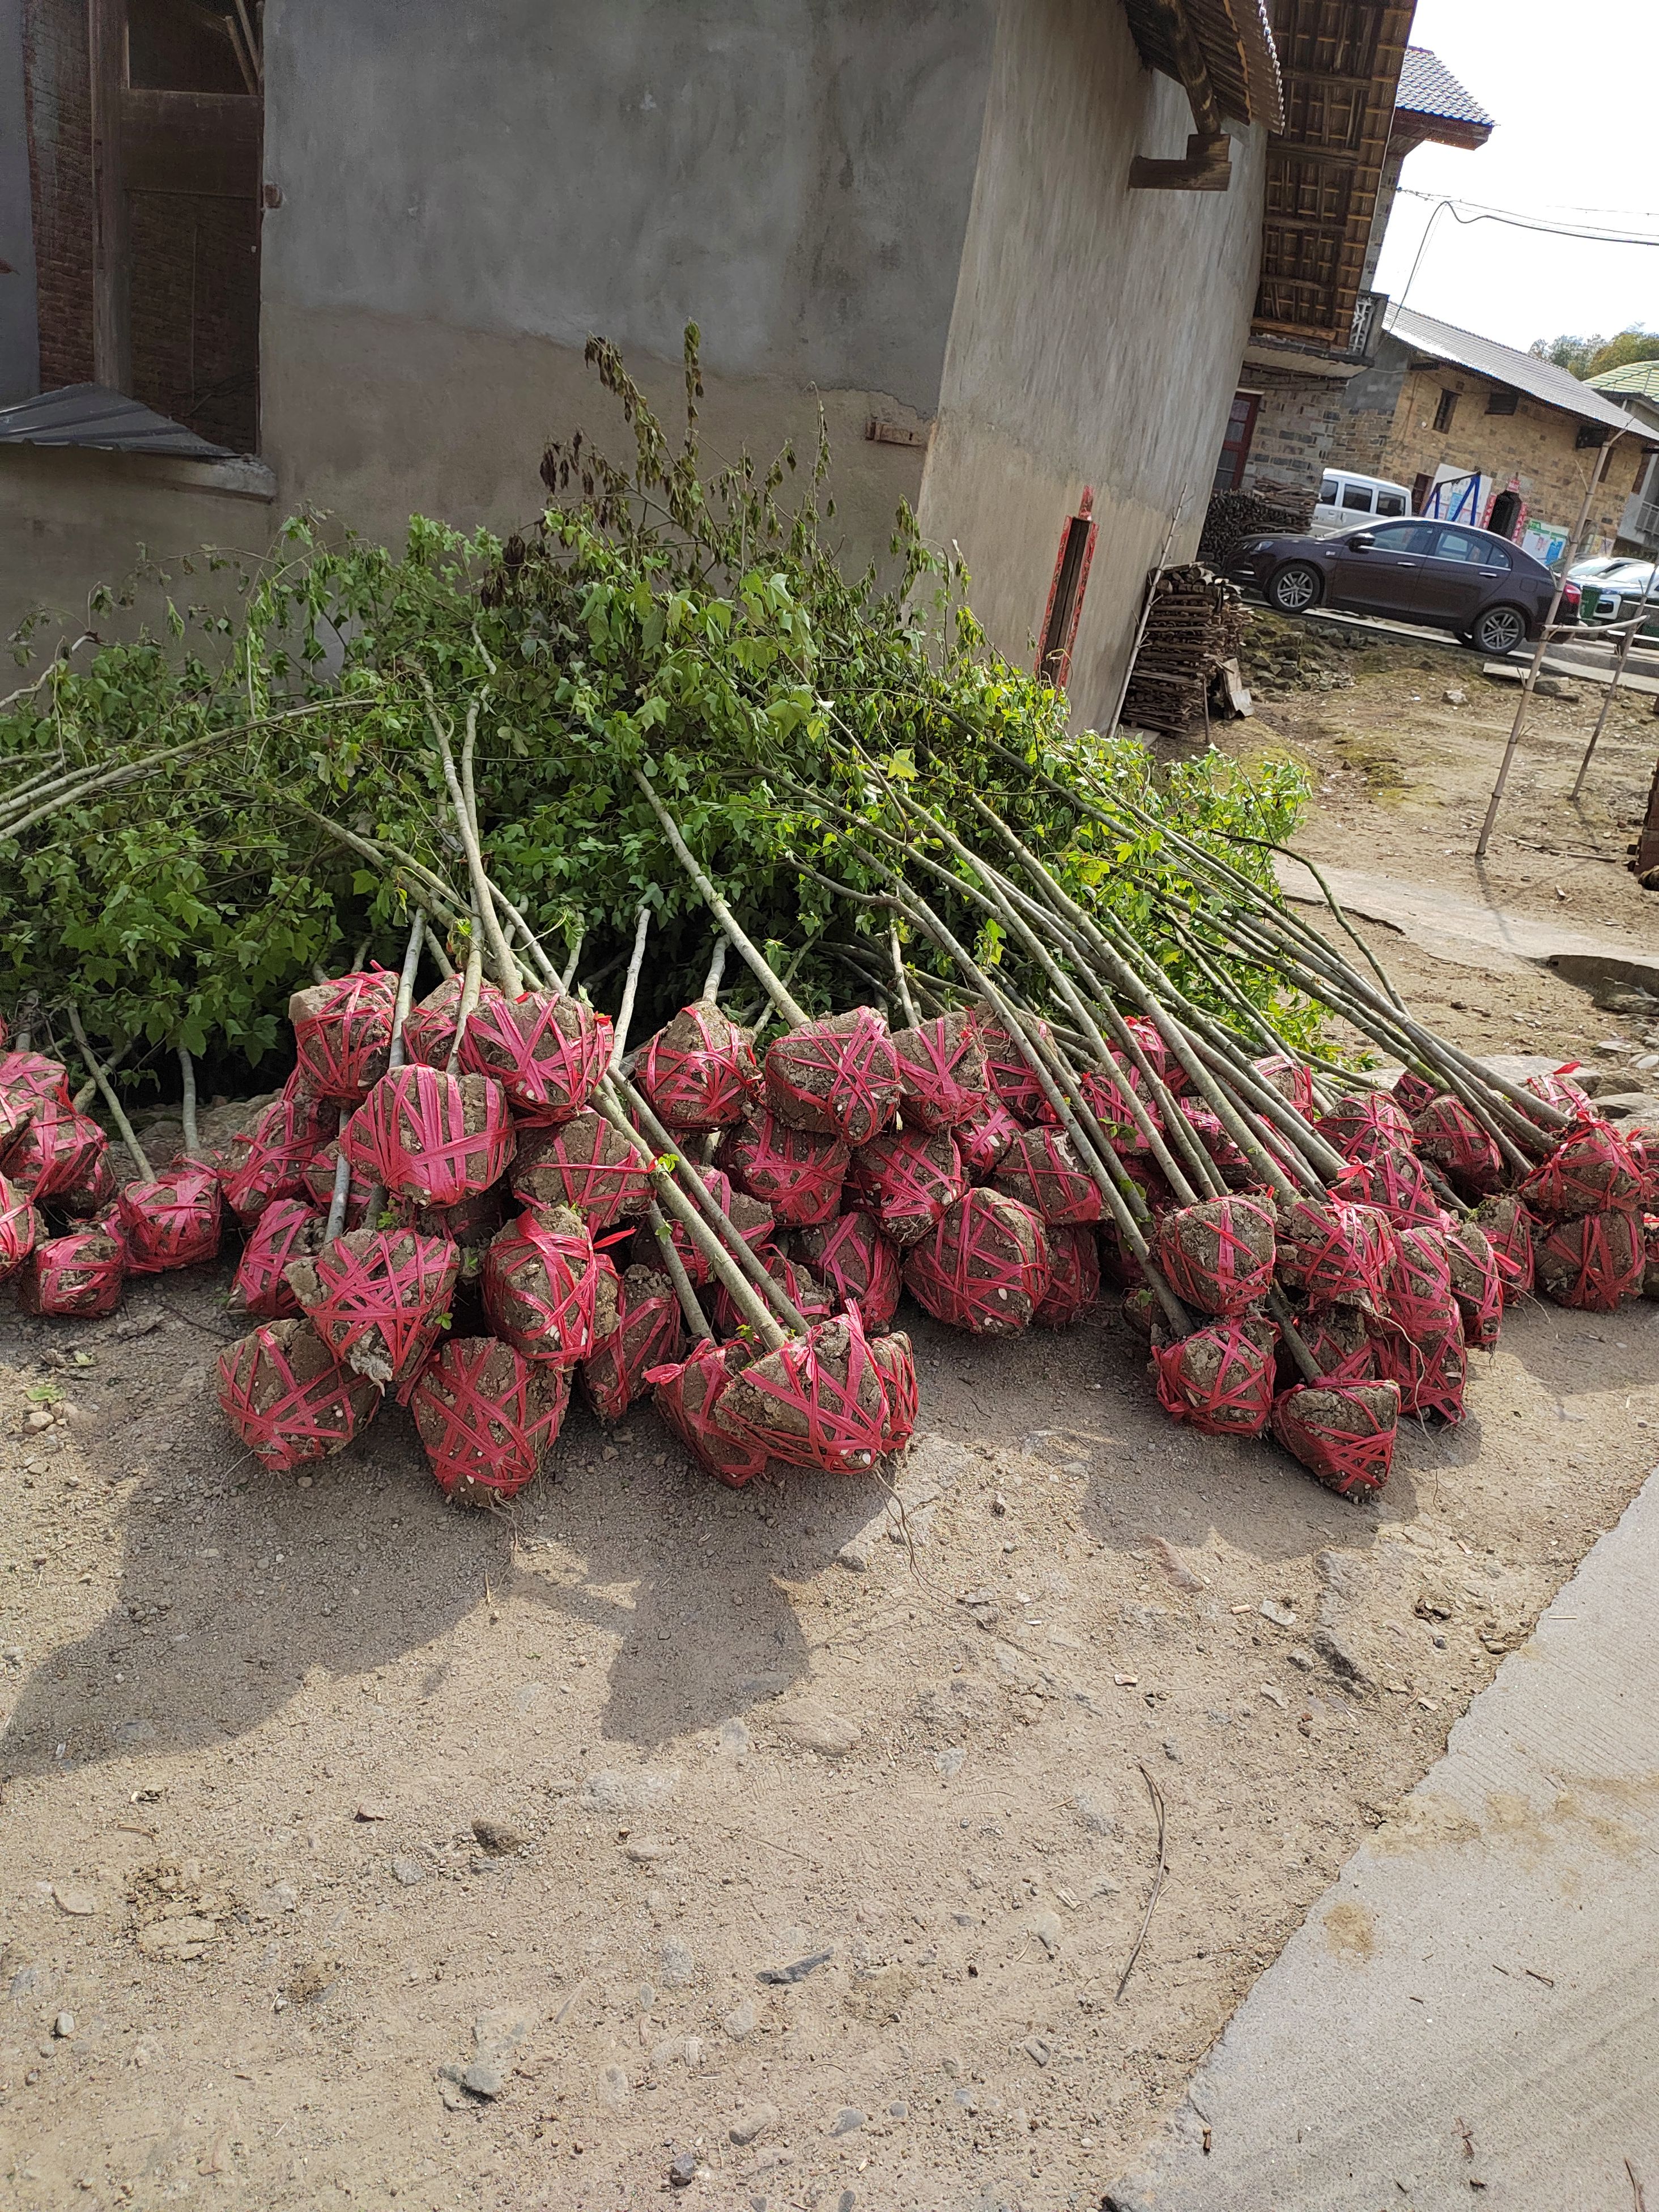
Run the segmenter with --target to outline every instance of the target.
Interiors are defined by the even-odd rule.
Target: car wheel
[[[1486,610],[1475,621],[1473,635],[1477,648],[1486,653],[1502,656],[1513,652],[1526,638],[1527,626],[1524,616],[1514,606],[1500,605]]]
[[[1322,594],[1322,579],[1319,572],[1306,563],[1293,562],[1279,569],[1273,579],[1267,594],[1270,603],[1279,611],[1288,614],[1300,614],[1316,604]]]

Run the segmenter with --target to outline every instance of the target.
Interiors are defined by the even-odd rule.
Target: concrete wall
[[[22,0],[0,0],[0,263],[7,264],[10,273],[0,272],[0,406],[33,394],[38,389],[39,349],[35,297],[35,273],[27,124]]]
[[[264,225],[263,441],[287,505],[310,500],[373,532],[398,532],[415,507],[459,524],[520,524],[541,503],[536,471],[546,437],[583,425],[619,454],[629,436],[580,356],[590,332],[615,338],[654,398],[674,404],[683,324],[703,330],[708,447],[770,453],[787,434],[811,439],[821,392],[835,434],[840,527],[858,558],[885,543],[897,500],[919,489],[921,451],[865,441],[868,415],[926,419],[935,407],[974,177],[995,21],[995,0],[742,0],[479,1],[460,11],[437,0],[272,0],[266,11],[266,178],[283,195]]]
[[[1192,119],[1181,88],[1141,66],[1121,8],[1092,0],[1006,0],[1002,10],[978,177],[945,363],[940,410],[923,485],[921,521],[931,540],[958,543],[974,576],[970,601],[1003,651],[1030,665],[1064,525],[1086,483],[1094,486],[1099,534],[1067,689],[1079,726],[1109,717],[1133,641],[1145,574],[1158,559],[1177,503],[1185,501],[1171,557],[1194,551],[1248,331],[1258,270],[1266,142],[1258,128],[1233,142],[1233,180],[1226,194],[1128,191],[1133,155],[1182,155]]]

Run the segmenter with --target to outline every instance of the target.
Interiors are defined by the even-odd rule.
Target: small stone
[[[52,1894],[58,1906],[65,1914],[78,1917],[93,1916],[97,1911],[97,1901],[94,1893],[84,1888],[54,1883]]]
[[[76,2021],[73,2014],[66,2010],[57,2014],[52,2025],[52,2035],[60,2039],[72,2039],[76,2033]]]
[[[903,2119],[908,2117],[908,2103],[902,2098],[890,2101],[887,2109],[889,2116],[895,2118]]]
[[[1009,1510],[1006,1496],[1000,1491],[994,1493],[990,1509],[993,1516],[998,1517],[1005,1516]]]
[[[471,1832],[483,1850],[495,1856],[508,1854],[526,1847],[530,1838],[506,1820],[487,1816],[475,1819],[471,1823]]]
[[[1315,1654],[1303,1646],[1290,1647],[1285,1655],[1288,1662],[1300,1670],[1305,1672],[1310,1671],[1315,1663]]]
[[[42,1409],[36,1409],[25,1416],[24,1425],[27,1431],[36,1433],[43,1432],[53,1426],[53,1417],[52,1413]]]
[[[614,2109],[619,2109],[628,2103],[631,2096],[631,2084],[625,2069],[617,2063],[605,2066],[601,2075],[600,2094],[602,2101]]]
[[[696,1966],[690,1950],[678,1939],[671,1939],[664,1944],[660,1954],[659,1977],[665,1988],[681,1989],[690,1986],[696,1978]]]
[[[776,1717],[776,1724],[781,1733],[799,1747],[828,1757],[844,1757],[852,1752],[861,1741],[861,1732],[854,1723],[831,1711],[814,1705],[802,1705]]]
[[[365,1799],[358,1803],[354,1813],[354,1820],[358,1822],[380,1822],[392,1820],[394,1816],[393,1808],[385,1801],[375,1799]]]
[[[1041,2037],[1033,2036],[1025,2039],[1022,2047],[1039,2067],[1045,2067],[1048,2064],[1052,2053],[1051,2045]]]
[[[694,2153],[685,2152],[678,2154],[671,2161],[668,2169],[668,2178],[672,2187],[683,2188],[690,2185],[696,2178],[697,2162]]]
[[[836,1555],[837,1564],[848,1571],[861,1573],[867,1571],[870,1564],[870,1553],[867,1547],[856,1541],[849,1541],[842,1547]]]
[[[1282,1693],[1275,1686],[1265,1684],[1261,1686],[1258,1692],[1281,1711],[1287,1710],[1286,1701]]]
[[[667,1855],[670,1847],[659,1838],[642,1838],[629,1840],[624,1847],[623,1856],[631,1863],[641,1866],[653,1866]]]
[[[722,2026],[726,2034],[735,2040],[742,2040],[753,2033],[757,2022],[757,2009],[752,2000],[745,1996],[722,2019]]]
[[[829,2133],[833,2136],[842,2136],[859,2130],[865,2124],[866,2115],[856,2107],[842,2107],[831,2124]]]
[[[1061,1927],[1057,1915],[1048,1910],[1033,1915],[1028,1924],[1032,1934],[1036,1935],[1050,1959],[1058,1955],[1061,1946]]]
[[[779,2118],[778,2109],[769,2102],[761,2101],[748,2109],[732,2124],[729,2131],[730,2142],[739,2147],[745,2147],[775,2125]]]
[[[1455,707],[1461,707],[1468,702],[1468,694],[1460,688],[1453,687],[1444,690],[1443,694],[1443,702]]]
[[[393,1879],[402,1886],[415,1886],[425,1878],[426,1869],[419,1860],[410,1856],[399,1855],[391,1860],[391,1870]]]
[[[1258,1609],[1260,1615],[1279,1627],[1289,1628],[1296,1625],[1297,1616],[1290,1607],[1274,1600],[1268,1599],[1261,1601]]]
[[[501,2069],[492,2061],[482,2059],[475,2061],[464,2070],[460,2077],[461,2086],[476,2096],[492,2100],[501,2095],[505,2084]]]

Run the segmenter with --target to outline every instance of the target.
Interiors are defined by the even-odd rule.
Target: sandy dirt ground
[[[574,1413],[553,1476],[498,1519],[445,1509],[400,1414],[306,1483],[273,1479],[228,1444],[210,1403],[210,1362],[236,1330],[221,1268],[138,1285],[112,1322],[52,1324],[0,1314],[0,2208],[608,2209],[671,2197],[717,2212],[1034,2212],[1093,2205],[1348,1853],[1438,1755],[1449,1728],[1659,1458],[1659,1304],[1595,1317],[1528,1306],[1474,1368],[1465,1427],[1405,1433],[1386,1498],[1359,1510],[1324,1492],[1275,1449],[1189,1438],[1156,1413],[1136,1342],[1109,1310],[1064,1335],[971,1345],[915,1316],[923,1422],[896,1488],[802,1476],[730,1495],[698,1477],[646,1411],[611,1437]],[[1330,782],[1314,833],[1332,853],[1390,850],[1454,884],[1466,801],[1437,799],[1435,777],[1484,775],[1499,708],[1442,709],[1437,673],[1361,674],[1351,689],[1267,702],[1253,743],[1278,724]],[[1407,978],[1453,1033],[1506,1048],[1536,1041],[1501,980],[1407,962]],[[1589,913],[1645,917],[1629,878],[1542,862]],[[1607,1021],[1547,977],[1551,1048]],[[1388,796],[1343,750],[1388,744],[1408,781]],[[1158,1870],[1161,1813],[1166,1875],[1126,1984]]]

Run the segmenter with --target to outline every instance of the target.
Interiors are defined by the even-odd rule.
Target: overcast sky
[[[1478,152],[1426,143],[1407,158],[1401,184],[1413,191],[1659,236],[1659,140],[1653,120],[1659,70],[1659,7],[1646,0],[1603,16],[1559,0],[1419,0],[1412,40],[1435,52],[1497,124],[1489,140]],[[1442,213],[1406,298],[1409,307],[1518,348],[1565,332],[1612,334],[1635,321],[1659,328],[1659,249],[1539,236],[1486,222],[1465,228]],[[1376,283],[1395,301],[1404,293],[1431,204],[1401,193],[1391,219]]]

